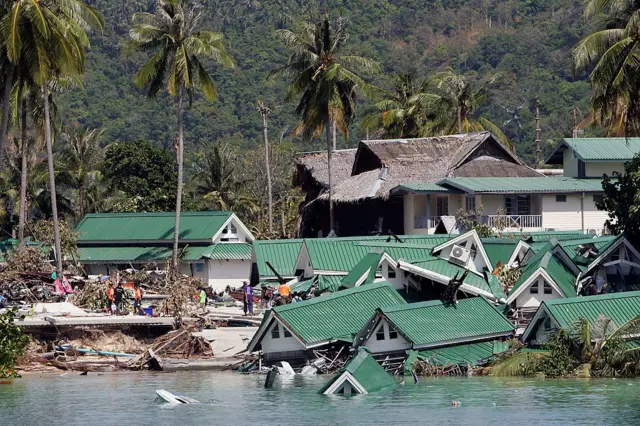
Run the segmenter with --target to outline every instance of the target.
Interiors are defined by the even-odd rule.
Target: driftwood
[[[151,363],[157,367],[163,365],[160,356],[173,355],[183,356],[188,358],[194,355],[199,356],[209,357],[213,356],[213,352],[209,343],[204,338],[192,336],[190,329],[184,328],[160,337],[140,355],[130,361],[128,365],[131,369],[138,370]]]

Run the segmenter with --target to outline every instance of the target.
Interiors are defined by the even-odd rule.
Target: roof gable
[[[361,349],[333,378],[322,387],[319,393],[330,394],[338,393],[341,386],[345,381],[349,382],[357,393],[365,394],[377,391],[397,385],[397,383],[391,375],[386,372],[382,366],[365,350]]]
[[[121,242],[172,242],[175,218],[175,213],[120,213],[116,214],[87,214],[76,228],[79,243],[100,242],[110,243]],[[180,229],[180,241],[185,242],[197,241],[202,242],[210,242],[223,230],[225,225],[233,218],[240,222],[232,212],[225,212],[214,211],[210,212],[181,212]],[[250,241],[254,237],[249,233]]]
[[[453,252],[452,250],[453,246],[458,245],[470,250],[474,247],[477,253],[475,259],[470,258],[470,259],[466,266],[470,271],[481,274],[486,270],[492,271],[494,269],[490,260],[484,248],[484,246],[479,236],[475,230],[471,230],[452,239],[436,247],[432,251],[432,255],[437,255],[445,260],[449,260]]]
[[[414,349],[428,348],[492,338],[512,333],[514,329],[513,324],[489,302],[480,296],[460,300],[455,304],[447,304],[440,301],[432,301],[387,307],[383,307],[377,310],[379,317],[387,321],[412,344]]]

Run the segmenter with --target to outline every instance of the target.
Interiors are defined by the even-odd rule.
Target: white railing
[[[440,220],[439,216],[414,216],[414,229],[430,229],[436,227]]]
[[[489,215],[487,216],[483,216],[483,222],[489,226],[496,229],[510,229],[514,228],[518,229],[529,228],[542,228],[542,215]]]

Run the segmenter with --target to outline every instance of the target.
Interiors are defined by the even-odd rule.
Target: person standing
[[[283,282],[279,285],[278,290],[279,293],[281,298],[282,304],[289,304],[290,302],[290,286]]]
[[[120,315],[124,310],[124,302],[125,290],[123,287],[121,282],[118,282],[118,284],[114,291],[114,299],[117,309],[117,311]]]
[[[134,307],[134,312],[135,312],[139,315],[144,315],[144,311],[142,309],[141,305],[143,294],[143,292],[141,288],[139,283],[135,283],[135,291],[134,298],[135,296]]]
[[[113,306],[115,306],[115,302],[114,297],[115,293],[114,288],[112,283],[109,283],[106,291],[107,303],[107,310],[113,314]]]
[[[199,299],[199,305],[203,310],[206,314],[207,298],[207,294],[205,288],[200,288]]]
[[[242,289],[243,291],[244,313],[245,316],[249,315],[253,317],[253,289],[246,280],[244,281]]]
[[[263,312],[269,309],[271,309],[271,302],[273,295],[273,290],[270,286],[266,285],[268,286],[263,287],[261,297],[261,305],[260,307]]]

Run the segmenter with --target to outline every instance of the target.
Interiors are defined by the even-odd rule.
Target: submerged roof
[[[487,341],[477,342],[444,347],[428,350],[422,350],[418,352],[416,357],[433,365],[482,365],[493,358],[497,355],[505,352],[509,348],[507,343],[497,340],[489,340]]]
[[[376,311],[402,334],[412,344],[414,349],[441,346],[455,343],[476,341],[509,334],[513,332],[515,326],[488,301],[481,297],[473,297],[460,300],[455,304],[448,304],[439,300],[380,308]]]
[[[607,161],[618,162],[631,160],[636,154],[640,152],[640,138],[613,137],[609,138],[566,138],[561,141],[545,161],[546,164],[563,164],[563,152],[568,148],[573,150],[576,158],[585,161]]]
[[[398,382],[388,373],[384,369],[366,350],[361,349],[340,371],[321,388],[320,393],[324,393],[329,389],[346,374],[350,374],[350,378],[356,381],[356,386],[366,393],[375,392],[390,387],[396,386]]]
[[[601,192],[603,191],[601,179],[582,179],[567,177],[535,177],[513,178],[506,179],[495,177],[469,177],[467,178],[448,178],[437,182],[441,186],[450,187],[470,193],[483,194],[502,194],[525,193],[564,193]]]
[[[290,277],[294,275],[297,260],[300,249],[304,240],[300,239],[291,239],[287,240],[257,240],[253,242],[253,251],[259,275],[261,279],[267,277],[276,277],[271,270],[266,264],[267,261],[275,268],[277,272],[283,276]]]
[[[407,304],[399,293],[386,282],[381,282],[365,286],[361,286],[291,304],[274,307],[264,318],[262,324],[249,345],[249,350],[253,350],[260,343],[270,324],[272,319],[280,320],[303,344],[309,346],[326,343],[338,339],[345,339],[353,340],[354,336],[379,307],[402,304]]]
[[[172,242],[175,219],[175,213],[117,213],[112,214],[87,214],[76,229],[79,243],[96,242],[131,242],[135,241],[162,242]],[[226,223],[234,216],[232,212],[212,211],[210,212],[182,212],[180,220],[180,241],[185,242],[193,241],[206,242],[211,242],[213,237],[221,231]]]

